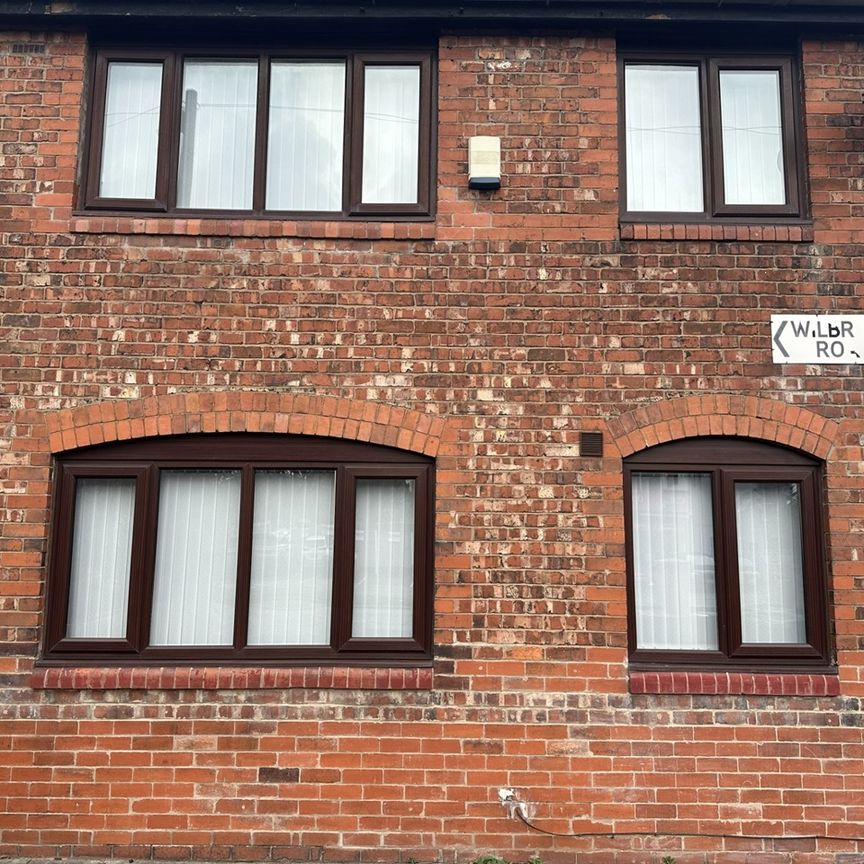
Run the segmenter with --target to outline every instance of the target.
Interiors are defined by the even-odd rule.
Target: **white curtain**
[[[223,209],[252,209],[258,65],[253,61],[186,61],[184,70],[178,186],[178,206],[182,208]]]
[[[711,478],[710,474],[690,473],[633,472],[631,481],[634,585],[635,594],[637,647],[649,649],[710,650],[718,648]]]
[[[365,70],[364,89],[364,117],[362,203],[415,203],[418,199],[419,118],[420,71],[419,66],[367,66]]]
[[[266,206],[270,210],[318,211],[338,211],[342,209],[343,148],[344,133],[345,62],[331,63],[276,62],[271,65]]]
[[[356,637],[411,637],[413,630],[413,588],[415,481],[411,479],[362,479],[357,481],[356,501],[353,625],[351,634]]]
[[[765,482],[749,483],[737,482],[735,488],[739,578],[743,643],[806,644],[804,603],[800,497],[798,484],[786,482],[771,483]]]
[[[625,69],[626,171],[627,209],[634,212],[647,211],[699,212],[703,210],[702,150],[698,67],[629,64]]]
[[[154,199],[155,192],[162,81],[162,63],[125,63],[113,62],[108,65],[106,98],[99,194],[103,198]]]
[[[67,635],[72,638],[124,638],[126,633],[136,481],[131,478],[82,479],[76,481],[76,490]]]
[[[775,70],[720,71],[720,86],[724,183],[724,196],[726,204],[763,205],[781,205],[785,203],[785,195],[779,71]]]
[[[241,475],[239,471],[165,471],[161,472],[151,632],[151,645],[232,645],[235,598],[239,526]]]
[[[253,645],[329,644],[330,636],[335,510],[335,474],[331,471],[257,471],[255,477],[254,515],[248,641]]]

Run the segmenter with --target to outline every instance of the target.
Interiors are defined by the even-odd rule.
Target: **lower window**
[[[719,664],[752,668],[769,666],[828,666],[827,608],[819,498],[820,463],[796,451],[742,439],[690,439],[644,450],[626,460],[627,530],[630,654],[632,663],[688,665]]]
[[[402,662],[429,658],[431,645],[432,462],[424,457],[385,447],[324,439],[262,435],[200,435],[100,446],[80,451],[58,460],[52,553],[47,602],[46,657],[51,659],[168,662],[179,661]]]

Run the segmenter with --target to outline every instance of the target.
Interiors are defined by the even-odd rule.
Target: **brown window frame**
[[[787,53],[746,54],[725,52],[642,51],[630,50],[618,53],[619,99],[619,144],[620,210],[622,222],[658,222],[697,223],[727,221],[765,223],[799,222],[807,218],[806,201],[806,158],[802,120],[803,98],[798,65],[793,56]],[[703,191],[704,208],[701,212],[683,211],[640,211],[627,209],[627,176],[625,82],[625,69],[630,64],[698,67]],[[780,94],[786,203],[781,205],[739,205],[725,204],[719,78],[721,70],[777,70],[780,76]]]
[[[651,447],[624,459],[624,489],[627,577],[628,648],[631,667],[638,669],[680,668],[803,671],[834,671],[829,645],[827,572],[822,513],[822,466],[819,461],[789,448],[747,439],[707,437],[680,440]],[[711,474],[714,536],[715,587],[717,607],[718,651],[638,648],[634,569],[632,499],[632,474],[666,472]],[[742,643],[735,515],[734,483],[739,480],[754,482],[797,481],[800,491],[806,644]]]
[[[74,662],[149,665],[170,663],[300,665],[427,665],[431,658],[432,639],[434,462],[429,457],[388,447],[342,440],[283,435],[231,433],[187,435],[95,446],[61,456],[56,460],[51,549],[48,572],[43,663]],[[148,645],[154,576],[160,474],[161,469],[233,469],[241,472],[241,484],[237,573],[235,582],[234,641],[232,646],[181,646],[155,647]],[[255,471],[290,468],[335,470],[336,477],[335,530],[330,645],[248,646],[247,641]],[[354,497],[358,478],[409,478],[415,480],[413,630],[411,638],[361,638],[352,636],[354,535]],[[135,478],[136,489],[126,635],[121,639],[87,639],[66,637],[70,589],[76,482],[78,478]]]
[[[99,48],[93,56],[90,118],[84,151],[84,173],[80,209],[203,218],[344,219],[378,219],[411,220],[432,218],[434,207],[434,112],[436,84],[432,50],[420,50],[383,52],[332,50],[243,50],[227,51],[223,48],[211,50],[138,50],[123,48]],[[266,209],[266,176],[271,62],[288,61],[342,60],[345,64],[346,78],[343,136],[342,207],[339,211],[293,211]],[[176,206],[184,61],[196,59],[257,61],[258,65],[252,204],[251,210],[184,208]],[[411,203],[362,203],[364,69],[370,66],[416,65],[420,71],[418,166],[418,200]],[[146,62],[163,65],[163,76],[157,154],[156,189],[153,199],[106,198],[99,195],[108,71],[111,62]]]

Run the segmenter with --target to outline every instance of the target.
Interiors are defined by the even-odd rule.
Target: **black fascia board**
[[[0,26],[61,27],[116,23],[121,26],[144,21],[234,23],[241,21],[260,24],[283,22],[304,26],[320,25],[325,22],[358,24],[409,23],[440,31],[482,28],[504,29],[514,27],[546,30],[550,27],[601,27],[637,25],[641,22],[692,24],[739,24],[809,28],[830,31],[860,32],[864,24],[864,2],[860,0],[697,0],[463,0],[459,3],[430,0],[389,0],[294,2],[274,0],[250,0],[241,4],[227,0],[184,0],[153,2],[146,0],[57,0],[53,2],[23,2],[19,0],[0,0]]]

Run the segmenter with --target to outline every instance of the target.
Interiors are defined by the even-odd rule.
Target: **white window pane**
[[[232,645],[237,561],[241,478],[240,471],[191,471],[162,471],[160,481],[156,558],[151,633],[151,645]]]
[[[342,193],[345,85],[345,63],[312,63],[278,62],[271,66],[266,206],[270,210],[337,211],[342,210]]]
[[[800,491],[797,482],[747,483],[737,482],[735,486],[739,578],[743,643],[806,644],[806,631],[804,610]]]
[[[99,192],[100,197],[135,199],[154,199],[156,192],[156,175],[163,64],[149,63],[113,62],[108,65],[101,170]]]
[[[627,209],[633,211],[700,212],[704,210],[703,196],[702,149],[700,117],[699,72],[698,67],[651,65],[626,65],[625,74],[626,163]]]
[[[356,503],[353,624],[352,635],[356,637],[411,637],[413,630],[413,614],[415,481],[411,479],[362,479],[357,481]]]
[[[335,511],[335,474],[331,471],[258,471],[255,476],[254,517],[249,620],[249,645],[329,644],[330,637]]]
[[[211,209],[251,209],[253,188],[255,125],[258,68],[256,62],[187,61],[184,67],[177,207]]]
[[[651,649],[716,650],[718,646],[711,477],[708,473],[633,473],[631,482],[634,584],[637,625],[637,647]]]
[[[420,72],[419,66],[367,66],[365,70],[362,203],[415,203],[418,199],[419,122]]]
[[[778,70],[720,71],[720,86],[725,204],[760,205],[781,205],[786,203],[780,97],[780,74]]]
[[[131,478],[107,478],[103,479],[79,479],[76,483],[76,490],[67,635],[72,638],[124,638],[126,633],[136,481]]]

